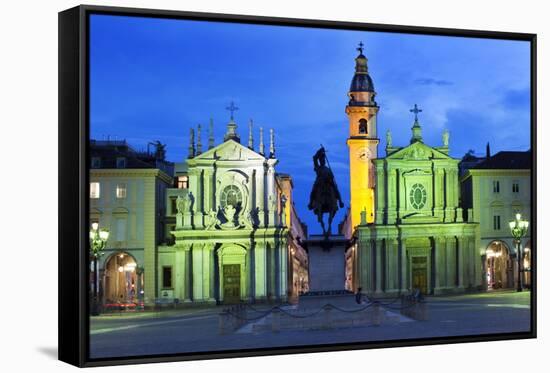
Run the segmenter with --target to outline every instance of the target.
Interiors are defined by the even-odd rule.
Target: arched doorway
[[[513,262],[510,256],[510,251],[506,244],[502,241],[492,241],[487,247],[486,252],[487,282],[488,290],[494,290],[498,289],[511,288],[514,286],[513,270]]]
[[[113,304],[132,304],[137,303],[139,290],[142,288],[138,283],[137,268],[137,264],[134,258],[126,252],[119,252],[111,256],[106,262],[104,276],[104,302],[106,305]]]

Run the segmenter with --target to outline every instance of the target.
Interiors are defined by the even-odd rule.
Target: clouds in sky
[[[264,26],[93,15],[91,25],[91,132],[94,139],[108,135],[126,139],[139,148],[156,139],[167,144],[167,157],[174,162],[186,158],[189,128],[201,123],[205,126],[213,117],[217,143],[221,142],[229,116],[225,108],[232,99],[241,109],[234,114],[241,138],[247,139],[248,119],[254,118],[257,145],[258,127],[271,128],[275,129],[279,172],[289,173],[294,179],[296,208],[312,230],[318,232],[316,220],[306,207],[313,178],[312,156],[321,143],[326,147],[344,200],[349,200],[349,179],[347,146],[348,122],[344,111],[359,41],[363,41],[379,103],[378,132],[381,138],[378,156],[384,156],[385,131],[392,130],[394,145],[408,145],[413,116],[409,111],[416,102],[423,111],[419,115],[425,143],[440,146],[443,129],[450,130],[451,156],[462,157],[470,148],[481,154],[489,140],[493,151],[529,149],[530,61],[528,42],[513,41],[274,26]],[[341,211],[334,222],[343,217]]]

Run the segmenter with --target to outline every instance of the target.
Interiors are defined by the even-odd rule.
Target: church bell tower
[[[372,80],[368,72],[367,59],[363,54],[363,43],[361,42],[358,48],[359,54],[355,59],[356,64],[355,71],[348,94],[349,100],[345,110],[349,120],[349,136],[347,140],[350,160],[350,199],[352,229],[361,223],[361,213],[365,214],[366,223],[374,222],[374,198],[375,178],[372,160],[377,158],[377,149],[379,141],[377,134],[377,126],[376,121],[379,108],[375,100],[375,93]]]

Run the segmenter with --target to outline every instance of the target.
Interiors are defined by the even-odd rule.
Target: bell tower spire
[[[356,49],[360,53],[355,59],[355,70],[348,93],[349,101],[345,109],[349,124],[349,136],[347,140],[350,159],[350,199],[352,228],[362,223],[361,212],[366,216],[366,223],[373,223],[375,209],[374,204],[375,178],[372,160],[377,158],[377,151],[379,140],[377,134],[377,115],[379,108],[375,100],[376,95],[373,82],[369,73],[367,57],[363,54],[364,45],[361,41]]]

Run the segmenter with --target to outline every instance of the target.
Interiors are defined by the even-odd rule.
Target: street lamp
[[[95,316],[99,315],[99,297],[98,292],[99,288],[98,269],[98,262],[100,257],[104,254],[103,250],[105,249],[106,245],[109,235],[109,231],[106,229],[99,229],[99,224],[96,222],[92,223],[92,228],[90,232],[90,255],[93,262],[94,270],[94,282],[93,287],[91,311],[91,315]]]
[[[525,220],[521,220],[521,214],[517,213],[514,221],[509,222],[510,229],[516,245],[516,250],[518,265],[518,274],[517,291],[520,292],[522,291],[522,283],[521,264],[522,260],[521,249],[521,240],[527,233],[529,222]]]

